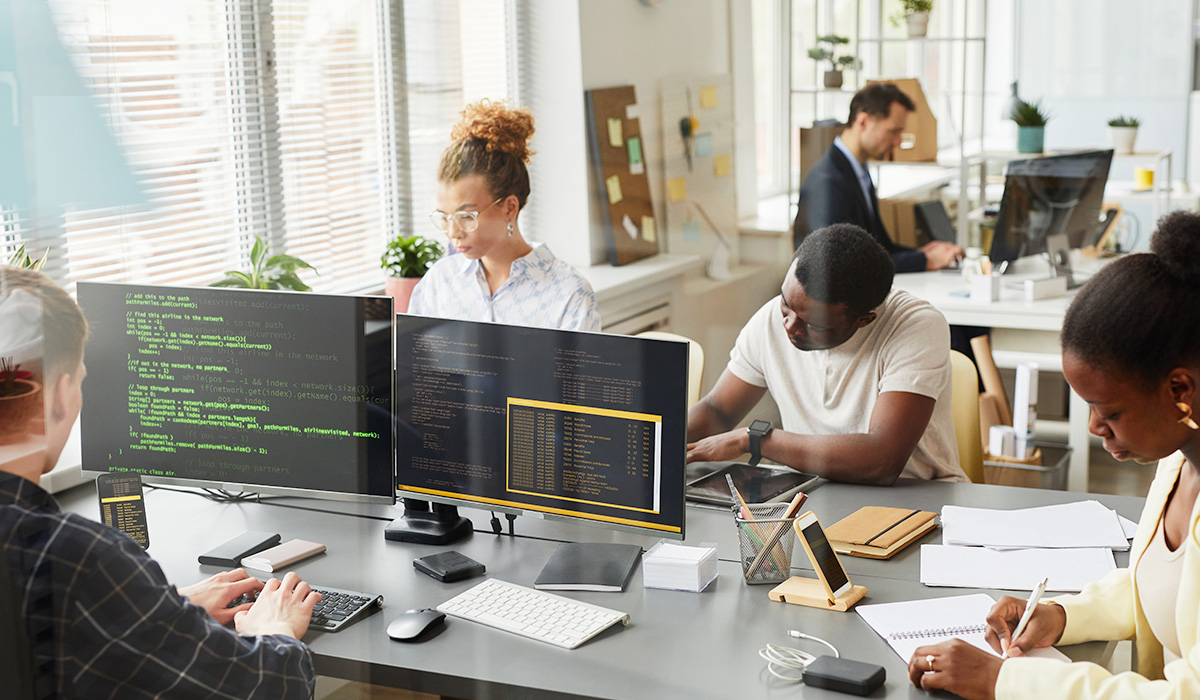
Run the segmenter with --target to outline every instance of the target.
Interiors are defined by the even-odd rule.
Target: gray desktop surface
[[[628,628],[611,629],[578,649],[568,651],[451,617],[444,629],[427,641],[413,645],[390,640],[385,633],[388,622],[406,609],[435,606],[483,579],[443,584],[414,570],[413,558],[451,548],[384,541],[383,529],[398,509],[285,499],[263,503],[218,504],[191,494],[146,489],[151,551],[171,581],[184,586],[221,570],[198,564],[196,556],[249,528],[327,544],[328,552],[292,568],[313,584],[382,593],[385,608],[337,633],[309,632],[306,636],[321,674],[462,698],[614,698],[845,697],[820,690],[781,683],[768,676],[756,651],[767,643],[800,646],[805,643],[786,637],[788,628],[827,638],[848,657],[883,665],[889,674],[884,694],[890,697],[930,697],[907,683],[904,661],[854,613],[839,613],[769,602],[768,587],[743,585],[732,524],[725,512],[688,508],[688,542],[717,541],[722,558],[719,577],[706,591],[696,594],[642,588],[640,568],[622,594],[571,592],[566,596],[628,612],[633,622]],[[451,547],[487,565],[487,576],[529,586],[561,539],[638,542],[647,547],[657,539],[561,522],[519,518],[516,538],[481,532]],[[897,488],[881,489],[826,484],[812,494],[812,508],[828,523],[862,505],[881,503],[935,509],[930,499],[953,497],[954,502],[1003,508],[1063,502],[1079,494],[996,487],[903,482]],[[928,588],[917,582],[919,557],[915,548],[888,562],[842,557],[852,579],[870,590],[864,604],[972,593],[964,589]],[[94,487],[84,485],[60,495],[64,508],[97,519]],[[1102,643],[1065,648],[1073,657],[1106,662],[1111,647]],[[1141,499],[1096,498],[1136,519]],[[477,525],[486,526],[486,513],[470,512]]]

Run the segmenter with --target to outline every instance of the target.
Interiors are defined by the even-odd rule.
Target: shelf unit
[[[914,38],[884,35],[883,0],[857,0],[854,4],[854,33],[850,45],[859,61],[859,68],[853,72],[853,83],[840,89],[815,87],[821,66],[813,63],[814,87],[796,87],[792,71],[797,59],[797,49],[790,30],[788,34],[786,81],[788,90],[786,123],[791,134],[796,136],[792,152],[798,147],[798,131],[794,123],[794,103],[799,96],[810,96],[812,101],[810,109],[815,118],[843,118],[851,96],[871,77],[917,77],[933,103],[939,101],[931,94],[930,67],[925,54],[929,46],[950,46],[961,67],[957,89],[940,86],[937,92],[949,101],[957,98],[959,115],[956,121],[952,103],[934,105],[935,112],[939,113],[939,131],[951,128],[957,148],[958,179],[968,183],[970,157],[967,152],[966,128],[963,122],[968,116],[968,100],[978,100],[978,133],[982,136],[985,128],[984,89],[987,50],[986,27],[988,0],[967,0],[957,6],[956,31],[955,35]],[[832,17],[838,0],[818,0],[812,4],[814,36],[836,32]],[[883,66],[885,47],[908,46],[906,64],[908,75],[886,75]],[[969,208],[968,187],[959,187],[958,216],[959,243],[965,246],[969,230],[967,215]],[[973,47],[978,47],[978,90],[968,92],[968,56]],[[788,199],[794,202],[799,188],[797,168],[788,167]],[[787,26],[794,27],[792,9],[794,2],[784,2]],[[934,66],[940,74],[946,72],[946,62],[939,62]],[[978,35],[971,32],[972,19],[980,25]],[[873,36],[863,36],[868,28]],[[837,98],[844,95],[840,104]]]

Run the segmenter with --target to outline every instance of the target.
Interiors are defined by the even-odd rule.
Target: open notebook
[[[858,606],[856,611],[872,628],[886,640],[906,663],[918,647],[934,644],[953,638],[958,638],[990,653],[998,655],[985,640],[986,616],[995,602],[987,593],[961,596]],[[1028,656],[1070,661],[1063,653],[1051,647],[1031,651]]]

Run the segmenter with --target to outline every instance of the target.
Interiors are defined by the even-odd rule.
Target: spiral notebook
[[[907,662],[918,647],[934,644],[953,638],[959,638],[994,655],[998,655],[985,640],[986,624],[984,619],[996,600],[985,594],[970,595],[867,605],[859,605],[856,609],[859,615]],[[1052,647],[1031,651],[1028,656],[1069,661],[1068,657]]]

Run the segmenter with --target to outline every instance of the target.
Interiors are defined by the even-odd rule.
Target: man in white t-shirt
[[[967,481],[959,465],[950,404],[949,329],[944,317],[926,302],[901,291],[890,291],[895,271],[887,251],[866,232],[854,225],[836,224],[811,233],[798,248],[779,295],[760,308],[741,331],[726,368],[713,389],[688,411],[688,462],[731,460],[749,452],[753,464],[761,457],[837,481],[890,485],[900,476]],[[736,428],[768,390],[779,407],[783,425],[777,430],[766,421],[755,421],[749,429]]]

